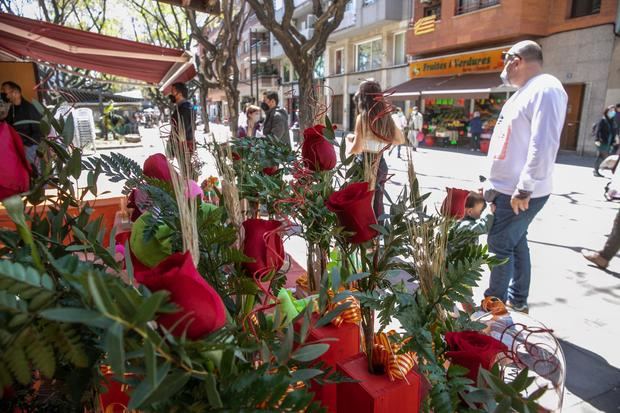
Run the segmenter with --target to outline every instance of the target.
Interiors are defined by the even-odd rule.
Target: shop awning
[[[440,77],[429,77],[412,79],[388,90],[386,92],[390,99],[397,100],[402,100],[420,96],[425,97],[457,97],[480,98],[487,98],[490,93],[512,92],[514,89],[503,86],[498,73],[489,73],[460,75]]]
[[[57,64],[86,69],[144,82],[163,89],[176,81],[186,81],[192,79],[196,74],[190,54],[186,51],[161,47],[112,37],[12,15],[0,12],[0,52],[21,59],[50,64]]]

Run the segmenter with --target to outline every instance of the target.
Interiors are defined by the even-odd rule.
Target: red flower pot
[[[369,191],[369,186],[367,182],[349,184],[345,188],[331,194],[325,202],[326,207],[338,216],[339,223],[348,232],[353,232],[354,234],[349,241],[354,244],[359,244],[368,241],[376,236],[378,232],[369,226],[377,223],[372,204],[374,191]]]
[[[488,139],[481,139],[480,142],[480,151],[485,154],[488,153],[489,148],[490,144],[490,140]]]
[[[463,332],[448,332],[445,337],[450,351],[446,352],[446,356],[454,363],[469,369],[467,376],[475,382],[477,379],[479,368],[490,369],[495,362],[498,354],[508,350],[505,344],[494,338],[474,331],[465,331]]]
[[[446,198],[444,200],[441,207],[441,213],[446,216],[449,216],[456,219],[462,219],[464,215],[465,211],[465,203],[470,191],[456,188],[446,188],[447,192]]]
[[[387,374],[374,375],[368,372],[368,365],[365,353],[361,353],[337,364],[338,370],[345,375],[356,381],[337,384],[337,400],[338,412],[373,413],[416,413],[421,411],[421,402],[423,398],[423,377],[414,369],[406,375],[407,381],[403,380],[390,381]]]
[[[355,355],[359,354],[360,350],[360,328],[358,324],[344,323],[337,328],[331,323],[322,327],[310,329],[306,343],[328,339],[333,340],[335,337],[336,341],[326,342],[330,346],[328,351],[317,359],[336,370],[337,364]],[[319,385],[313,382],[309,390],[314,394],[314,399],[318,401],[331,412],[337,412],[337,384],[329,384]],[[300,320],[295,326],[297,331],[304,320]],[[316,313],[313,318],[314,323],[320,318]]]
[[[159,153],[150,156],[146,159],[143,166],[143,170],[144,174],[148,177],[157,179],[168,182],[171,182],[172,178],[170,173],[168,161],[165,155]]]
[[[169,330],[176,324],[176,326],[171,332],[179,337],[187,328],[187,337],[191,339],[196,340],[222,327],[226,323],[225,309],[222,299],[217,293],[198,272],[192,261],[191,254],[187,253],[175,253],[149,271],[141,273],[140,282],[153,291],[167,290],[170,294],[170,300],[180,308],[179,312],[158,315],[157,321]]]
[[[302,146],[302,158],[306,166],[312,171],[327,171],[331,170],[335,167],[337,160],[336,153],[333,145],[322,135],[325,128],[323,125],[314,125],[313,127],[305,129],[303,133],[304,139]]]
[[[21,137],[7,122],[0,122],[0,141],[2,149],[0,152],[0,182],[0,201],[11,196],[28,191],[30,186],[30,181],[31,167],[26,158]]]
[[[279,231],[282,225],[280,221],[275,220],[249,219],[242,223],[245,233],[243,247],[243,251],[246,256],[254,259],[254,262],[244,263],[244,266],[249,273],[256,278],[261,278],[270,273],[278,270],[282,267],[284,260],[284,249],[282,240]]]

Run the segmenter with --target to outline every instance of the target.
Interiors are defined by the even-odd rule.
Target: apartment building
[[[520,40],[531,39],[541,43],[544,55],[544,70],[561,80],[569,96],[568,112],[561,140],[561,149],[576,151],[582,153],[595,153],[594,142],[590,135],[591,125],[600,118],[606,105],[620,103],[620,50],[617,0],[410,0],[414,13],[414,23],[407,33],[407,53],[410,57],[409,81],[397,87],[394,94],[401,99],[419,101],[423,104],[462,104],[472,109],[478,105],[489,102],[502,103],[506,92],[499,87],[499,73],[502,69],[501,52]]]
[[[408,78],[406,43],[408,24],[412,17],[412,4],[410,0],[351,0],[347,6],[343,21],[339,27],[329,38],[324,58],[325,85],[329,88],[329,115],[333,123],[343,130],[353,130],[355,118],[355,109],[353,97],[361,81],[368,79],[374,79],[387,89],[405,82]],[[409,102],[397,102],[405,109]]]

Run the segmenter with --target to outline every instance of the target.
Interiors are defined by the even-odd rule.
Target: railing
[[[490,7],[500,4],[500,0],[459,0],[456,11],[456,15],[464,14]]]

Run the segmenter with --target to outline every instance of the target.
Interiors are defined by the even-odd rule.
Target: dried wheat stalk
[[[175,197],[178,205],[184,251],[189,251],[192,257],[194,264],[198,266],[199,258],[199,242],[197,226],[197,204],[195,198],[189,196],[190,189],[189,182],[194,176],[194,173],[191,155],[187,145],[185,131],[181,122],[179,122],[179,131],[172,129],[167,150],[169,159],[175,159],[177,163],[176,167],[170,162],[168,163],[170,170]]]

